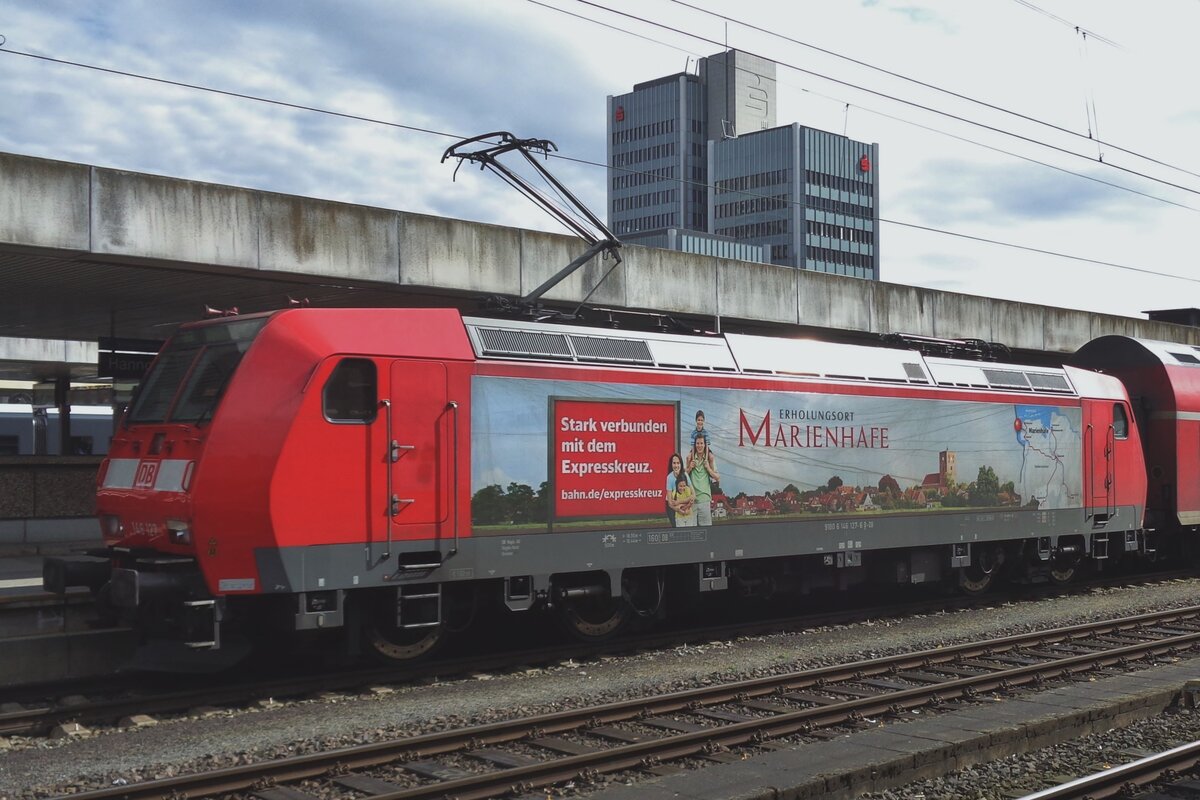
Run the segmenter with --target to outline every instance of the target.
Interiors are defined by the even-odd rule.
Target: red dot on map
[[[1023,425],[1022,421],[1019,418],[1014,420],[1014,430],[1018,432],[1022,431]]]

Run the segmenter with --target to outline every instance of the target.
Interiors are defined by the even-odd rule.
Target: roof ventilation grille
[[[909,382],[918,383],[923,383],[927,384],[929,380],[923,368],[919,364],[906,362],[902,365]]]
[[[561,334],[523,330],[479,327],[478,331],[484,355],[519,356],[564,359],[572,359],[572,352],[565,336]]]
[[[1000,387],[1029,390],[1029,383],[1024,373],[1014,371],[990,369],[984,369],[983,373],[989,384],[995,387]]]
[[[1025,373],[1031,384],[1035,389],[1044,391],[1065,392],[1071,392],[1072,390],[1065,377],[1056,374],[1036,373]]]
[[[592,336],[570,335],[570,341],[579,360],[654,365],[654,361],[646,342],[642,340],[609,338]]]

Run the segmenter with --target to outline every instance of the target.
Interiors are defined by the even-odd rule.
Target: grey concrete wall
[[[25,520],[58,517],[95,517],[95,482],[101,457],[83,456],[0,456],[0,520]]]
[[[91,252],[102,255],[177,262],[191,262],[254,270],[258,266],[260,214],[254,193],[232,188],[112,170],[92,169],[91,174]]]
[[[365,207],[315,201],[304,198],[254,192],[260,198],[259,249],[258,267],[263,270],[272,270],[333,278],[352,279],[398,284],[399,232],[395,212]]]
[[[96,365],[98,356],[98,343],[94,341],[55,340],[13,337],[0,337],[0,352],[4,361],[18,361],[44,363],[60,363]]]
[[[716,272],[716,298],[719,312],[724,317],[790,324],[799,324],[798,288],[802,277],[796,270],[778,268],[768,264],[710,258]],[[747,292],[742,288],[746,284],[753,286],[755,291]],[[864,306],[860,303],[854,306],[860,309]]]
[[[395,288],[399,305],[407,292],[517,295],[530,291],[586,248],[572,237],[31,158],[0,154],[0,259],[14,248],[93,255],[147,266],[187,264],[191,269],[226,274],[297,276]],[[896,332],[955,338],[978,338],[1030,349],[1069,353],[1095,336],[1117,332],[1170,341],[1200,343],[1200,329],[867,281],[635,246],[623,247],[624,261],[591,297],[591,304],[870,333]],[[612,262],[596,261],[555,288],[546,299],[576,303],[595,286]]]
[[[41,248],[83,251],[89,247],[88,199],[90,167],[83,165],[37,159],[9,154],[0,154],[0,237],[0,243],[35,246]]]
[[[52,553],[73,546],[98,546],[102,544],[100,530],[95,514],[95,484],[100,457],[0,456],[0,555]]]

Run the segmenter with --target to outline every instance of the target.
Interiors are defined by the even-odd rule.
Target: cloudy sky
[[[1200,222],[1200,96],[1190,84],[1198,63],[1192,35],[1200,28],[1200,1],[1164,0],[1138,4],[1113,0],[798,0],[794,2],[674,0],[337,0],[1,0],[0,151],[523,227],[556,230],[555,224],[491,176],[464,170],[456,181],[439,156],[454,139],[496,130],[552,139],[569,160],[551,168],[599,214],[604,210],[605,96],[627,91],[638,81],[682,71],[727,43],[778,61],[779,123],[795,122],[880,143],[882,277],[888,282],[1133,316],[1147,309],[1200,306],[1200,277],[1192,234]],[[368,118],[354,119],[164,84],[27,57],[32,54]]]

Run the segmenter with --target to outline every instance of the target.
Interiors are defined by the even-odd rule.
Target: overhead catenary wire
[[[1095,176],[1075,171],[1065,167],[1040,160],[992,145],[908,120],[866,106],[858,105],[860,110],[938,135],[972,145],[1052,170],[1150,200],[1190,211],[1200,213],[1200,208],[1109,181]],[[836,99],[816,92],[809,93],[828,99]]]
[[[1094,133],[1098,154],[1098,159],[1103,162],[1103,143],[1100,135],[1094,88],[1088,74],[1088,60],[1087,33],[1077,29],[1081,42],[1080,47],[1081,69],[1084,73],[1085,85],[1085,100],[1087,111],[1089,135]]]
[[[762,27],[728,15],[702,8],[684,0],[669,0],[673,3],[741,26],[886,75],[941,94],[1024,120],[1073,137],[1098,140],[1098,130],[1094,136],[1091,127],[1086,135],[1066,127],[917,79],[795,38],[771,29]],[[1101,145],[1145,161],[1200,179],[1199,173],[1146,154],[1105,141],[1100,141]],[[1089,36],[1122,49],[1120,45],[1059,17],[1050,14],[1053,18],[1068,25],[1085,38]],[[1035,5],[1018,0],[1017,2],[1040,11]],[[634,32],[629,33],[640,38],[648,38]],[[596,22],[607,27],[613,27],[602,22]]]
[[[1080,33],[1085,33],[1095,39],[1118,49],[1125,49],[1123,45],[1107,37],[1101,35],[1076,23],[1055,14],[1034,4],[1028,0],[1013,0],[1018,4],[1030,10],[1043,15]]]
[[[1180,280],[1200,284],[1200,277],[1189,277],[1082,256],[986,237],[891,219],[880,216],[879,221],[885,224],[944,235],[967,240],[1014,249],[1133,272],[1146,275]],[[725,190],[729,194],[735,194],[750,198],[773,200],[771,196],[748,190]],[[597,166],[604,166],[596,163],[559,154],[557,158]],[[713,186],[683,179],[682,183],[694,185]],[[800,206],[804,205],[797,201],[789,201],[789,205]],[[639,170],[625,170],[633,173],[646,174]]]
[[[1156,195],[1043,161],[973,139],[929,126],[872,108],[859,103],[848,103],[843,99],[805,88],[803,92],[844,105],[847,110],[852,106],[884,118],[976,146],[1118,190],[1130,193],[1144,198],[1191,211],[1200,212],[1200,208]],[[536,0],[525,0],[532,4],[627,35],[687,53],[691,52],[657,39],[650,37]],[[682,183],[702,187],[708,184],[684,179]],[[640,174],[639,170],[625,170],[633,174]],[[552,157],[563,158],[562,154],[553,154]],[[1150,181],[1155,179],[1146,176]]]
[[[877,97],[901,104],[965,124],[1052,150],[1071,157],[1085,159],[1092,163],[1101,163],[1110,168],[1192,194],[1200,194],[1200,190],[1113,163],[1100,161],[1082,153],[993,125],[978,121],[913,100],[906,99],[797,65],[790,62],[748,50],[740,51],[771,61],[787,69]],[[639,15],[616,9],[593,0],[574,0],[574,2],[719,47],[723,46],[721,41]],[[1138,157],[1199,178],[1200,173],[1194,173],[1177,166],[1134,153]],[[526,0],[548,8],[555,8],[535,0]],[[1070,134],[1080,136],[1077,132],[1066,130]]]
[[[98,72],[234,98],[269,104],[291,109],[321,114],[350,120],[370,123],[427,134],[460,139],[465,137],[431,129],[345,112],[222,89],[81,62],[13,49],[6,47],[4,37],[0,36],[0,54],[14,55]]]
[[[137,73],[12,49],[5,47],[6,38],[0,35],[0,53],[22,56],[43,61],[171,86],[292,109],[405,130],[412,132],[459,140],[467,138],[463,135],[416,126],[408,125],[388,120],[271,98]],[[505,182],[510,180],[501,175]]]
[[[1029,252],[1065,258],[1112,268],[1126,270],[1142,274],[1168,278],[1175,278],[1191,282],[1200,283],[1200,278],[1191,278],[1158,271],[1124,265],[1100,259],[1095,259],[1067,254],[1043,248],[1038,248],[1014,243],[996,239],[968,234],[964,234],[953,231],[926,226],[894,220],[887,219],[881,216],[879,219],[881,223],[885,223],[922,231],[935,232],[972,241],[1022,250]],[[884,93],[864,88],[848,82],[826,76],[821,75],[812,71],[776,60],[780,64],[790,69],[828,79],[834,82],[874,94],[887,99],[894,100],[919,108],[930,111],[991,130],[1000,132],[1027,141],[1032,141],[1060,152],[1087,159],[1093,161],[1088,157],[1079,153],[1044,143],[1037,142],[1026,137],[997,129],[991,126],[976,122],[951,114],[927,107],[921,104],[903,100]],[[658,27],[663,28],[682,35],[712,44],[721,45],[721,42],[671,26],[662,23],[658,23],[633,14],[616,10],[591,0],[574,0],[578,3],[608,11],[612,13],[649,24]],[[1095,181],[1110,186],[1135,193],[1148,198],[1159,200],[1163,202],[1193,211],[1198,211],[1194,207],[1150,195],[1125,187],[1114,184],[1088,176],[1072,172],[1068,170],[1021,156],[1015,156],[1054,169],[1062,170],[1086,179]],[[1137,176],[1149,180],[1160,183],[1192,193],[1196,194],[1200,194],[1200,190],[1191,189],[1191,188],[1160,179],[1137,171],[1115,165],[1110,164],[1101,160],[1100,163]],[[539,1],[540,0],[526,0],[529,2],[546,8],[575,16],[591,22],[591,18],[585,16],[572,14],[566,11]],[[739,22],[732,18],[713,12],[709,12],[678,0],[672,0],[670,1],[712,14],[728,21]],[[761,194],[753,192],[738,190],[730,192],[748,197],[752,197],[770,200],[771,198]],[[1153,158],[1142,156],[1131,151],[1127,151],[1134,155],[1177,169],[1188,174],[1196,175],[1197,174],[1162,162],[1158,162]],[[1016,154],[976,142],[981,146],[1011,155],[1016,155]],[[782,35],[751,25],[747,26],[758,30],[776,35]],[[680,180],[681,183],[695,185],[700,185],[696,181]],[[973,141],[947,133],[945,134],[964,141]],[[1079,133],[1067,129],[1060,129],[1075,135]],[[848,57],[843,57],[856,63],[862,63]],[[644,39],[647,38],[639,34],[632,34]],[[607,27],[614,27],[605,23],[597,23],[603,24]],[[927,128],[916,123],[911,123],[923,128]],[[793,200],[792,205],[801,205]],[[937,87],[929,86],[932,88],[944,91]],[[912,80],[902,76],[896,75],[907,80]],[[1026,118],[1039,122],[1041,122],[1032,118]],[[1054,127],[1058,127],[1046,123],[1042,123]],[[559,154],[560,159],[566,157]],[[710,184],[702,184],[705,186],[710,186]],[[754,56],[759,54],[750,53]],[[822,52],[831,52],[827,51],[822,50]],[[767,58],[765,55],[760,57]],[[914,82],[921,83],[919,80]],[[1017,116],[1023,116],[1018,113]],[[1118,147],[1114,149],[1123,149]],[[789,37],[781,37],[786,39]]]
[[[706,9],[684,0],[669,0],[675,4],[735,24],[838,59],[941,94],[1046,127],[1055,131],[1077,137],[1092,139],[1090,133],[1085,137],[1077,131],[1001,106],[911,77],[832,50],[827,49],[768,28],[762,27],[738,18]],[[1194,173],[1125,148],[1113,147],[1131,155],[1199,177],[1200,173]],[[1085,33],[1080,27],[1074,26],[1077,32]]]
[[[380,125],[422,134],[461,140],[468,137],[458,134],[340,111],[174,80],[7,48],[0,40],[0,54],[12,55],[144,81],[308,112],[321,114],[354,121]],[[1195,278],[1162,272],[994,239],[880,217],[880,222],[983,243],[1143,274],[1200,284],[1200,277]],[[556,153],[550,157],[609,170],[606,164]],[[681,180],[681,183],[714,189],[709,183]],[[612,169],[633,174],[650,174],[644,171],[613,167]],[[753,192],[743,191],[738,193],[751,197],[767,197]],[[793,205],[803,205],[795,201],[791,201]]]

